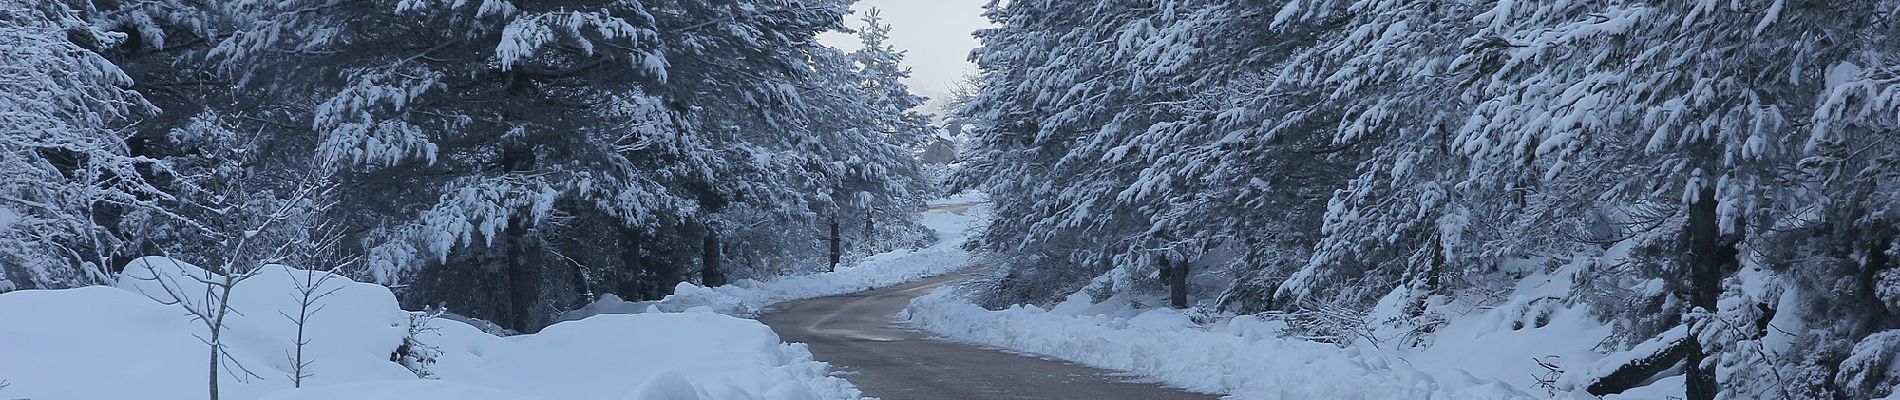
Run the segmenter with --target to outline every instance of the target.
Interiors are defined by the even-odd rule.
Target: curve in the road
[[[978,399],[1089,400],[1189,400],[1216,399],[1213,395],[1192,393],[1136,381],[1113,372],[1069,363],[1013,354],[993,349],[935,339],[895,324],[892,317],[906,306],[911,300],[945,284],[965,278],[962,274],[950,274],[903,285],[852,294],[786,303],[759,317],[787,342],[807,342],[815,357],[839,369],[868,396],[889,400],[974,400]]]

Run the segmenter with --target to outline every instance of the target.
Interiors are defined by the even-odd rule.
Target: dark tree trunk
[[[1868,229],[1852,229],[1853,235],[1847,237],[1859,238],[1849,251],[1850,259],[1860,259],[1857,278],[1864,293],[1879,293],[1878,276],[1883,271],[1900,265],[1892,260],[1887,250],[1897,234],[1893,224],[1883,219],[1875,219],[1864,224]],[[1892,329],[1900,319],[1878,317],[1881,313],[1870,313],[1869,317],[1862,317],[1863,324],[1876,331]],[[1900,314],[1900,309],[1893,309],[1885,301],[1872,301],[1869,308],[1877,310],[1885,310],[1887,315]],[[1869,212],[1862,211],[1863,216]]]
[[[584,270],[582,266],[577,264],[567,263],[572,266],[570,277],[572,286],[577,298],[576,303],[571,307],[579,307],[584,306],[595,300],[598,295],[595,291],[589,278],[589,271]]]
[[[1409,317],[1418,317],[1424,315],[1431,296],[1439,294],[1442,289],[1441,275],[1445,261],[1441,235],[1434,233],[1431,238],[1429,249],[1432,253],[1428,264],[1411,272],[1414,276],[1410,277],[1418,285],[1411,288],[1424,292],[1407,306],[1405,312]]]
[[[1596,380],[1588,384],[1586,389],[1590,394],[1598,396],[1620,393],[1646,382],[1652,377],[1668,370],[1682,361],[1691,353],[1700,353],[1695,350],[1698,345],[1693,339],[1686,336],[1661,346],[1657,352],[1640,356],[1600,377],[1592,377]]]
[[[541,266],[538,248],[525,222],[515,218],[510,223],[506,233],[506,264],[504,268],[509,282],[509,299],[513,328],[526,333],[536,330],[535,306],[539,301],[541,286]]]
[[[654,263],[655,268],[654,275],[657,282],[653,295],[644,299],[657,300],[674,293],[675,287],[680,283],[685,281],[685,270],[679,267],[680,263],[668,262]]]
[[[835,272],[841,260],[841,249],[842,251],[840,226],[835,213],[829,223],[829,248],[830,252],[829,257],[829,271]]]
[[[865,222],[863,236],[863,248],[870,250],[875,246],[875,228],[873,215],[870,210],[866,210],[865,215]]]
[[[620,232],[619,244],[620,252],[620,269],[616,279],[615,292],[618,296],[627,299],[643,299],[647,294],[647,290],[643,286],[643,264],[641,260],[641,249],[644,239],[643,233],[637,229],[621,227]]]
[[[702,249],[702,285],[709,287],[724,285],[726,280],[721,267],[722,254],[721,243],[717,232],[709,227],[703,238]]]
[[[1685,340],[1685,346],[1688,350],[1685,357],[1684,372],[1687,379],[1685,393],[1686,398],[1692,400],[1713,400],[1719,391],[1715,370],[1711,368],[1705,368],[1704,363],[1710,355],[1703,351],[1702,345],[1692,336]]]
[[[1685,238],[1690,258],[1690,306],[1709,312],[1717,311],[1722,279],[1727,271],[1737,266],[1738,254],[1734,239],[1723,237],[1719,223],[1718,204],[1715,187],[1705,186],[1700,189],[1699,198],[1690,204]],[[1687,342],[1688,351],[1685,357],[1686,395],[1689,400],[1713,400],[1719,389],[1714,370],[1703,366],[1707,356],[1692,331]]]
[[[1161,270],[1162,277],[1170,292],[1169,300],[1171,308],[1184,309],[1188,307],[1188,293],[1187,280],[1189,265],[1185,260],[1176,262],[1171,260],[1166,256],[1159,256],[1157,260],[1157,265]]]

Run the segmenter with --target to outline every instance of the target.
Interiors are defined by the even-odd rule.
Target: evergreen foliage
[[[1170,259],[1189,260],[1193,303],[1218,312],[1280,312],[1309,338],[1343,338],[1367,329],[1398,329],[1407,345],[1427,345],[1443,304],[1458,299],[1475,302],[1523,277],[1497,266],[1527,260],[1619,259],[1585,271],[1564,303],[1587,305],[1618,332],[1605,351],[1620,351],[1682,326],[1690,398],[1870,398],[1888,395],[1894,379],[1874,370],[1900,306],[1890,294],[1900,292],[1895,189],[1891,28],[1880,18],[1900,5],[1889,1],[1477,2],[1288,0],[1238,3],[1197,0],[998,2],[987,11],[998,27],[980,32],[981,89],[955,117],[976,124],[974,152],[961,180],[991,192],[997,216],[977,246],[1001,254],[1008,272],[992,283],[992,304],[1052,303],[1074,292],[1163,294]],[[1778,312],[1798,316],[1797,344],[1768,343],[1767,324]],[[1382,308],[1398,309],[1394,320],[1368,320]]]
[[[337,236],[339,245],[299,253],[300,265],[342,265],[345,273],[394,287],[409,307],[450,304],[459,311],[529,332],[605,293],[638,300],[664,297],[676,285],[811,272],[825,255],[824,226],[835,218],[857,224],[843,239],[858,254],[928,241],[912,216],[929,189],[910,150],[926,118],[909,110],[923,101],[900,84],[902,53],[886,45],[851,54],[815,43],[817,33],[842,29],[850,1],[227,0],[207,1],[12,3],[4,8],[9,49],[7,91],[9,112],[6,136],[6,184],[4,264],[8,281],[27,288],[75,286],[108,280],[126,257],[162,253],[219,265],[221,242],[243,235],[246,222],[295,200],[311,235]],[[335,186],[316,199],[293,199],[290,192],[314,185]]]

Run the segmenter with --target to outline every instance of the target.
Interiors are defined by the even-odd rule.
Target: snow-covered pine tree
[[[665,210],[690,209],[690,204],[670,194],[652,176],[666,172],[639,169],[628,156],[676,154],[682,141],[668,140],[670,117],[644,87],[665,80],[664,58],[651,15],[628,3],[518,5],[508,2],[379,1],[332,5],[285,2],[235,2],[225,5],[235,31],[205,53],[252,86],[283,94],[279,102],[310,107],[291,118],[306,123],[316,139],[305,159],[343,184],[336,218],[351,228],[367,251],[366,275],[388,284],[403,284],[425,269],[441,273],[422,277],[405,301],[453,301],[518,327],[539,326],[550,313],[579,302],[595,289],[590,277],[603,275],[566,254],[603,254],[555,245],[577,233],[652,222]],[[672,146],[644,148],[645,153],[623,152],[620,146],[656,137]],[[438,267],[453,263],[484,264],[474,272]],[[466,290],[477,282],[493,282],[486,290]],[[299,99],[299,88],[316,94]]]
[[[1020,302],[1054,302],[1096,276],[1126,266],[1132,271],[1158,273],[1149,259],[1161,255],[1152,250],[1167,246],[1142,233],[1149,230],[1142,212],[1114,198],[1134,181],[1135,163],[1104,157],[1103,149],[1088,151],[1081,147],[1098,131],[1104,143],[1125,135],[1111,121],[1145,95],[1127,64],[1136,55],[1138,43],[1117,40],[1118,30],[1138,34],[1148,27],[1147,8],[1120,1],[992,3],[985,13],[997,27],[978,32],[985,45],[972,57],[984,72],[981,92],[966,106],[964,119],[980,121],[972,133],[974,150],[965,171],[992,197],[995,218],[976,240],[981,248],[1010,255],[1009,273],[995,283],[996,305]],[[1151,291],[1158,279],[1135,273],[1117,282],[1126,286],[1141,278]],[[1146,129],[1140,124],[1128,130]]]
[[[1265,302],[1248,300],[1285,274],[1287,260],[1303,258],[1312,236],[1304,233],[1317,222],[1326,179],[1338,179],[1340,167],[1307,130],[1274,128],[1282,122],[1273,110],[1299,104],[1257,71],[1276,68],[1290,52],[1312,43],[1302,35],[1278,36],[1267,28],[1273,14],[1260,5],[1196,1],[1165,1],[1152,4],[1124,4],[1120,2],[1014,3],[992,7],[989,14],[1000,27],[981,33],[986,43],[976,56],[985,73],[982,92],[966,106],[964,119],[979,121],[969,173],[986,178],[999,215],[983,238],[990,249],[1014,254],[1023,261],[1001,286],[1018,295],[1007,300],[1050,301],[1104,272],[1116,289],[1143,291],[1159,287],[1175,268],[1199,269],[1190,285],[1228,293],[1189,293],[1198,302],[1252,308]]]
[[[1464,104],[1449,100],[1458,83],[1445,75],[1446,66],[1459,51],[1459,41],[1468,33],[1471,5],[1434,2],[1382,2],[1288,1],[1278,6],[1271,26],[1289,37],[1306,33],[1315,38],[1312,44],[1289,56],[1269,82],[1280,94],[1298,99],[1274,128],[1283,135],[1309,129],[1327,132],[1318,151],[1337,153],[1330,158],[1356,169],[1343,179],[1325,182],[1338,190],[1324,197],[1324,215],[1311,254],[1293,273],[1278,275],[1286,281],[1267,284],[1278,291],[1267,296],[1283,309],[1306,311],[1341,309],[1388,314],[1396,319],[1378,321],[1398,330],[1399,337],[1417,343],[1443,319],[1428,313],[1430,296],[1451,295],[1462,280],[1458,275],[1492,254],[1469,242],[1477,239],[1467,224],[1484,221],[1473,216],[1476,204],[1492,196],[1469,196],[1454,185],[1463,165],[1450,148],[1448,130],[1459,122]],[[1315,335],[1336,336],[1340,321],[1315,321],[1305,328]]]
[[[829,224],[835,219],[854,228],[870,223],[875,235],[894,245],[906,240],[914,241],[922,230],[909,216],[927,192],[917,176],[915,159],[901,146],[888,142],[880,123],[904,120],[907,110],[877,104],[861,84],[871,79],[844,53],[817,44],[812,36],[824,29],[840,29],[847,2],[763,2],[770,4],[742,7],[717,3],[683,8],[712,15],[679,20],[682,40],[674,57],[671,90],[687,108],[684,119],[693,130],[703,132],[720,152],[702,184],[709,195],[728,200],[726,207],[706,210],[705,223],[718,227],[736,259],[735,276],[760,276],[825,265],[829,256]],[[863,229],[842,229],[843,248],[871,242]],[[713,21],[730,26],[701,26],[691,21]],[[730,60],[750,60],[757,65],[732,66]],[[906,89],[886,86],[884,95]]]
[[[1599,254],[1614,244],[1638,254],[1616,270],[1586,270],[1571,301],[1592,304],[1629,345],[1687,323],[1692,398],[1882,396],[1891,378],[1871,367],[1890,346],[1884,322],[1850,322],[1798,341],[1795,358],[1765,324],[1777,315],[1884,315],[1894,252],[1891,181],[1889,70],[1873,16],[1893,11],[1889,2],[1816,3],[1783,1],[1646,3],[1286,1],[1244,6],[1180,1],[996,3],[987,14],[1000,26],[982,32],[983,89],[959,114],[979,127],[964,179],[979,179],[997,202],[997,218],[981,245],[1023,261],[993,290],[1007,301],[1054,301],[1104,271],[1117,287],[1160,274],[1139,253],[1195,258],[1203,250],[1239,242],[1247,255],[1227,272],[1239,280],[1226,298],[1249,310],[1393,306],[1413,329],[1430,326],[1431,296],[1456,296],[1469,285],[1508,285],[1513,276],[1492,269],[1503,260]],[[1631,303],[1596,293],[1652,293]],[[1223,44],[1235,37],[1252,45]]]
[[[1690,399],[1753,398],[1763,392],[1745,389],[1760,380],[1731,373],[1717,361],[1745,353],[1766,330],[1748,328],[1767,321],[1760,315],[1779,307],[1775,276],[1741,272],[1773,262],[1751,257],[1769,246],[1762,237],[1814,199],[1808,191],[1787,185],[1799,142],[1798,123],[1825,87],[1824,72],[1851,53],[1845,42],[1879,9],[1877,2],[1811,3],[1779,1],[1606,4],[1567,2],[1528,4],[1501,3],[1479,17],[1484,29],[1467,41],[1472,48],[1456,64],[1472,82],[1461,96],[1477,105],[1456,135],[1454,146],[1472,159],[1471,187],[1527,191],[1518,215],[1520,226],[1549,226],[1538,222],[1611,210],[1659,206],[1672,212],[1657,238],[1644,244],[1656,254],[1648,268],[1622,272],[1659,280],[1669,286],[1665,300],[1647,303],[1659,309],[1612,309],[1606,317],[1625,322],[1621,331],[1638,340],[1682,323],[1690,328],[1686,366]],[[1627,280],[1599,280],[1588,284],[1618,284]]]
[[[1782,277],[1797,301],[1778,310],[1809,327],[1790,346],[1778,348],[1764,340],[1761,346],[1782,356],[1772,370],[1748,363],[1745,357],[1724,357],[1723,367],[1733,377],[1727,385],[1761,390],[1792,398],[1880,398],[1894,393],[1900,380],[1890,369],[1891,357],[1900,347],[1893,321],[1900,320],[1900,186],[1900,158],[1900,136],[1893,134],[1900,125],[1900,88],[1894,85],[1900,62],[1892,57],[1896,38],[1886,22],[1860,15],[1841,15],[1851,18],[1834,30],[1850,53],[1828,65],[1817,65],[1824,88],[1813,106],[1806,132],[1797,131],[1789,149],[1799,157],[1787,179],[1792,189],[1811,192],[1814,200],[1791,211],[1763,234],[1766,266]],[[1900,8],[1900,2],[1875,2],[1871,4],[1851,3],[1859,12],[1891,13]],[[1742,380],[1761,377],[1781,377],[1777,385],[1742,385]]]
[[[157,71],[151,75],[240,88],[229,92],[167,97],[170,126],[187,126],[201,111],[220,115],[230,131],[259,135],[255,149],[274,154],[245,169],[323,170],[343,185],[334,214],[367,262],[355,270],[364,277],[403,287],[403,301],[416,305],[449,302],[475,315],[530,330],[560,311],[608,291],[629,298],[656,298],[697,273],[707,281],[722,275],[752,276],[769,271],[696,270],[736,256],[782,266],[809,260],[817,242],[782,232],[811,231],[846,202],[892,214],[915,205],[922,189],[904,177],[915,162],[867,128],[879,121],[902,121],[905,115],[873,108],[859,84],[866,81],[841,54],[824,54],[812,39],[817,32],[838,27],[848,4],[782,1],[524,2],[371,1],[342,4],[290,0],[218,2],[197,10],[218,17],[206,22],[155,24],[176,39],[205,31],[224,31],[127,58],[145,66],[168,62],[203,66],[186,72]],[[813,96],[857,98],[833,103],[828,112],[810,111]],[[817,122],[849,114],[859,134]],[[820,72],[814,57],[845,60],[837,73]],[[918,229],[900,217],[890,216],[892,230]],[[191,156],[188,146],[169,143],[166,151]],[[268,174],[251,173],[246,178],[269,182]],[[846,191],[847,180],[869,184]]]
[[[929,100],[913,93],[903,81],[911,76],[910,68],[902,65],[906,53],[890,43],[891,26],[882,19],[880,10],[873,8],[866,11],[861,20],[863,26],[857,29],[862,47],[850,53],[849,57],[857,64],[857,71],[862,77],[861,84],[871,97],[872,105],[882,119],[877,122],[876,129],[883,133],[887,142],[906,147],[918,147],[936,131],[930,124],[931,116],[915,111]]]
[[[99,28],[61,2],[0,1],[0,60],[0,172],[0,225],[0,288],[56,288],[110,282],[117,264],[136,240],[119,227],[121,216],[129,210],[152,207],[169,195],[145,179],[147,172],[166,170],[164,162],[136,156],[127,145],[126,125],[157,110],[132,88],[133,80],[100,53],[124,44],[128,35]]]
[[[939,191],[924,177],[919,165],[918,153],[938,131],[931,123],[932,116],[919,111],[929,100],[912,92],[904,80],[911,76],[911,69],[903,65],[906,53],[889,42],[892,26],[882,20],[880,9],[865,10],[858,33],[862,47],[846,56],[855,64],[861,90],[868,98],[871,130],[884,145],[864,144],[871,150],[858,153],[874,155],[864,161],[880,165],[859,175],[854,185],[868,197],[854,201],[861,204],[861,237],[858,241],[860,253],[867,255],[919,244],[925,231],[910,218],[922,205],[919,200]]]

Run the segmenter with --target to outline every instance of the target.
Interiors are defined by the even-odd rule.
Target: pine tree
[[[889,43],[892,27],[883,21],[880,10],[872,7],[862,16],[863,27],[857,30],[862,47],[848,55],[858,66],[857,73],[863,76],[861,85],[871,97],[871,107],[884,117],[877,124],[876,128],[884,134],[887,142],[908,148],[919,146],[935,131],[930,125],[930,116],[916,112],[915,109],[925,104],[929,100],[912,93],[903,80],[911,76],[910,68],[901,65],[906,53]]]
[[[124,128],[136,118],[156,112],[154,106],[132,88],[132,79],[99,53],[124,44],[128,35],[99,29],[60,3],[8,2],[0,5],[0,44],[7,55],[0,62],[0,138],[0,180],[0,273],[0,285],[12,288],[54,288],[110,282],[119,261],[130,251],[135,239],[120,229],[121,216],[128,210],[154,207],[168,194],[145,179],[147,171],[164,171],[167,164],[134,155],[127,145]]]
[[[207,219],[198,230],[139,214],[131,230],[160,234],[138,245],[189,258],[217,258],[214,236],[246,216],[244,204],[294,187],[313,172],[342,185],[328,219],[350,235],[331,257],[364,259],[344,271],[397,287],[407,305],[455,303],[460,310],[530,331],[560,311],[610,291],[627,298],[658,298],[696,275],[703,283],[782,272],[780,265],[811,265],[823,255],[818,242],[783,232],[815,232],[830,215],[876,218],[872,231],[852,230],[852,242],[899,244],[924,232],[908,216],[928,190],[917,177],[914,157],[892,139],[912,133],[894,127],[923,119],[898,103],[918,100],[891,77],[860,70],[849,55],[815,44],[816,33],[840,27],[848,2],[745,1],[559,2],[389,0],[341,3],[274,1],[104,3],[95,13],[139,46],[119,46],[107,55],[129,69],[162,110],[140,127],[132,154],[178,164],[159,186],[179,192],[157,209]],[[878,61],[896,63],[902,54],[888,52]]]

